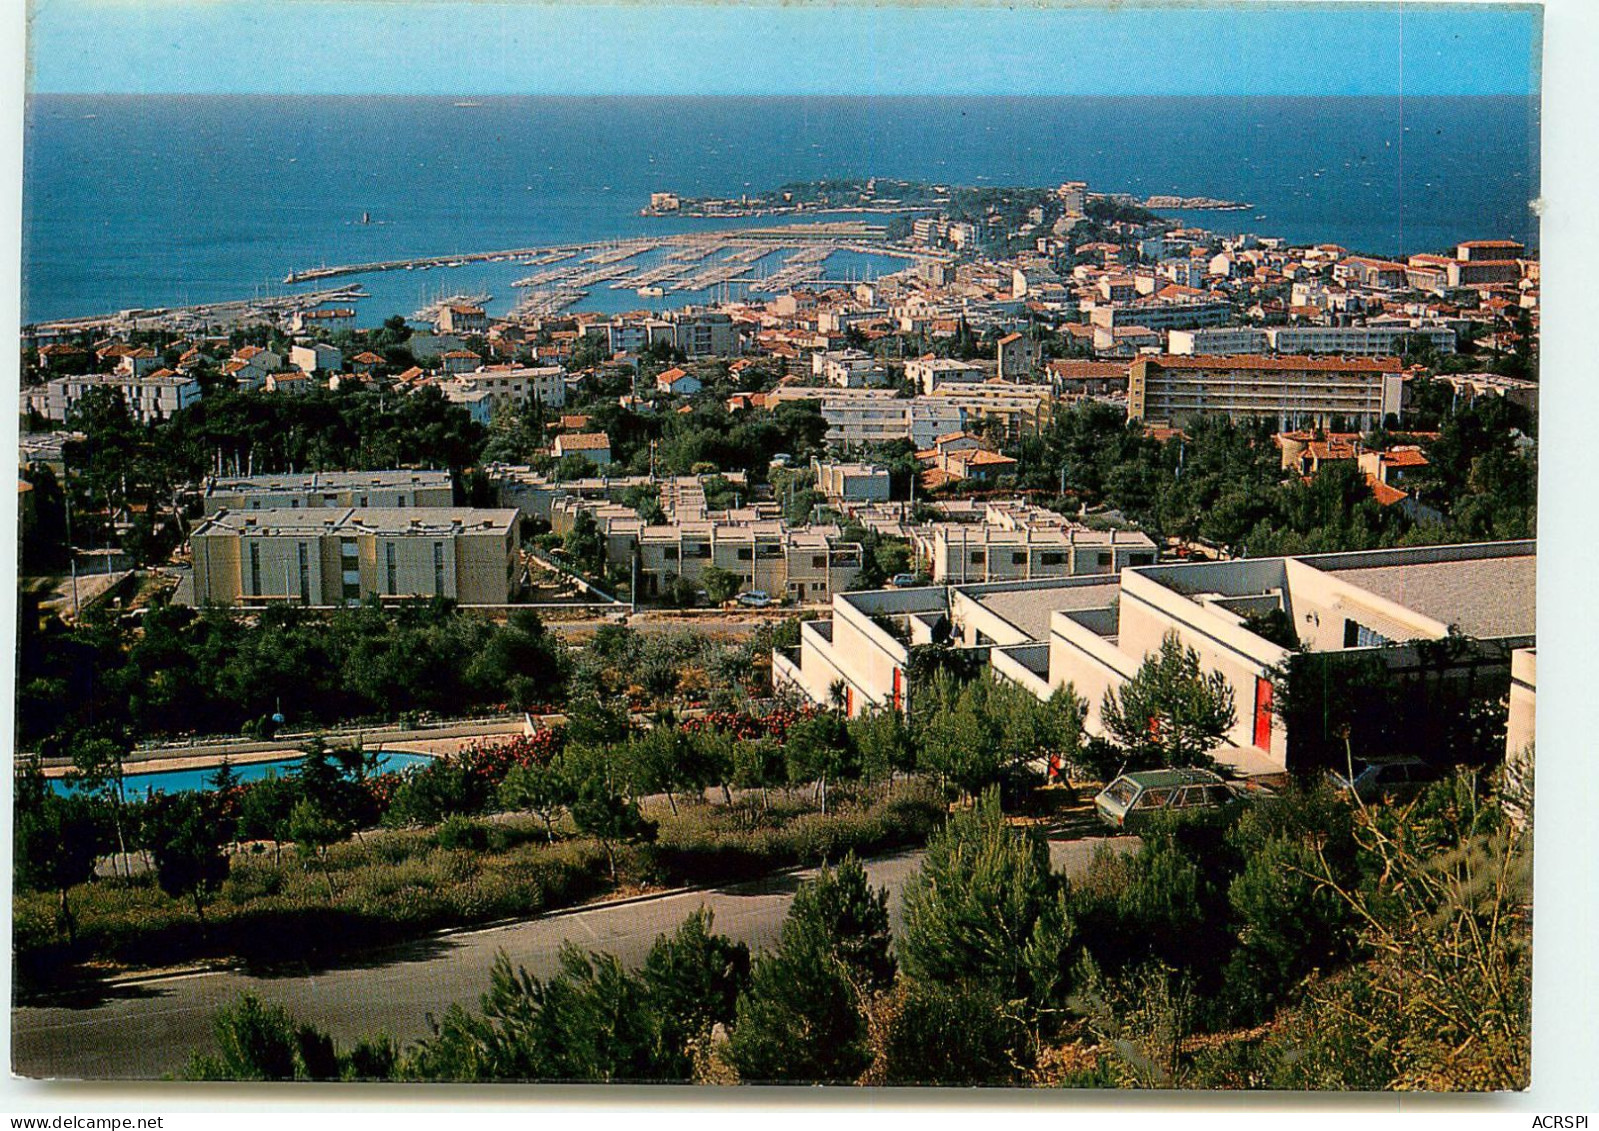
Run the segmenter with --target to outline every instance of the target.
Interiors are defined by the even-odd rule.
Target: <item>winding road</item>
[[[98,987],[75,999],[12,1009],[12,1071],[26,1077],[68,1079],[153,1079],[181,1071],[192,1050],[212,1046],[211,1015],[243,992],[252,992],[327,1030],[344,1046],[364,1035],[384,1032],[405,1043],[428,1033],[428,1014],[441,1014],[452,1001],[475,1006],[499,951],[537,976],[553,973],[562,943],[569,940],[586,949],[613,953],[630,966],[641,962],[657,935],[672,930],[699,906],[712,909],[716,930],[759,951],[773,945],[796,887],[812,870],[782,874],[746,884],[595,905],[514,923],[448,933],[382,950],[326,970],[298,969],[265,973],[234,970],[182,974]],[[889,890],[891,922],[899,930],[902,888],[922,858],[919,850],[866,862],[870,882]],[[1053,866],[1072,874],[1085,867],[1100,843],[1126,850],[1136,838],[1092,838],[1050,843]]]

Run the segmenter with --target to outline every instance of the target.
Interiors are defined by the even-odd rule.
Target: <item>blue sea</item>
[[[24,172],[23,321],[284,293],[283,276],[306,267],[736,226],[727,220],[658,220],[636,215],[651,191],[723,196],[765,190],[789,181],[874,175],[960,184],[1039,185],[1086,179],[1092,190],[1213,196],[1250,202],[1250,211],[1190,213],[1183,218],[1222,232],[1246,231],[1388,255],[1443,249],[1462,239],[1510,237],[1537,245],[1538,104],[1525,98],[473,98],[41,95],[28,99]],[[374,294],[358,307],[363,326],[412,310],[445,293],[490,291],[495,314],[516,299],[509,282],[532,269],[506,263],[448,270],[370,274],[318,285],[359,282]],[[600,286],[583,305],[604,309],[638,308],[636,295]],[[863,276],[895,265],[840,257],[827,274]]]

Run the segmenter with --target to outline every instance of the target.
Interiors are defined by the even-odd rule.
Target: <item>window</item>
[[[1104,570],[1109,570],[1113,565],[1113,553],[1109,551],[1098,551],[1097,556],[1098,566]]]
[[[1344,648],[1363,648],[1380,646],[1391,642],[1388,638],[1367,627],[1352,620],[1345,619]]]
[[[434,596],[444,596],[444,548],[442,542],[434,542],[433,547],[434,587]]]
[[[1045,566],[1057,566],[1062,564],[1065,560],[1065,555],[1060,552],[1044,552],[1041,556],[1041,563]]]
[[[1012,565],[1022,565],[1026,563],[1028,555],[1024,552],[1013,552],[1011,556],[1011,561]]]
[[[985,560],[986,552],[982,550],[971,551],[970,558],[970,563],[974,565],[979,565],[984,564]]]
[[[252,541],[249,547],[250,569],[250,587],[249,592],[253,595],[260,595],[261,591],[260,560],[260,550],[259,543]]]
[[[309,605],[311,602],[308,563],[308,544],[300,541],[297,546],[300,597],[302,604]]]
[[[753,549],[745,547],[737,549],[736,556],[738,561],[747,561],[752,560],[753,554]]]
[[[397,556],[396,547],[393,542],[387,542],[385,547],[386,591],[391,596],[397,595]]]
[[[827,565],[827,557],[824,553],[823,555],[812,555],[811,564],[813,569],[825,569]]]
[[[667,561],[677,561],[679,558],[679,548],[675,546],[664,546],[662,550],[663,559]]]

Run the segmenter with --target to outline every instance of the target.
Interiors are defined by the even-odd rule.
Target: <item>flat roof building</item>
[[[1104,695],[1129,681],[1169,633],[1198,653],[1203,670],[1220,672],[1234,696],[1235,722],[1215,757],[1243,773],[1268,773],[1327,765],[1344,757],[1345,726],[1354,730],[1354,756],[1444,748],[1468,711],[1462,704],[1500,705],[1510,693],[1512,653],[1535,644],[1535,542],[1521,541],[1130,567],[1116,575],[843,594],[833,600],[833,621],[803,624],[798,649],[774,652],[774,681],[822,703],[833,680],[845,679],[853,711],[905,706],[916,690],[905,683],[910,648],[945,633],[956,646],[974,649],[995,675],[1026,687],[1041,698],[1068,684],[1087,701],[1089,733],[1104,733],[1100,710]]]
[[[509,603],[521,576],[517,536],[519,512],[513,509],[407,508],[327,508],[218,512],[200,524],[191,537],[195,603],[254,608],[278,603],[323,608],[358,604],[367,599],[443,598],[467,605],[503,605]]]
[[[1254,417],[1274,419],[1283,430],[1307,424],[1329,427],[1335,417],[1366,432],[1401,414],[1405,369],[1399,359],[1226,356],[1183,357],[1162,355],[1136,358],[1130,369],[1128,418],[1177,422],[1194,415],[1213,413],[1235,419]]]
[[[202,398],[201,385],[195,377],[166,369],[140,376],[125,373],[93,374],[56,377],[39,386],[22,390],[22,412],[34,411],[47,420],[64,423],[73,409],[91,389],[106,388],[120,392],[132,416],[143,425],[169,418]]]
[[[223,511],[250,511],[268,509],[377,508],[381,509],[453,507],[454,495],[450,472],[441,470],[398,470],[317,472],[296,474],[267,474],[255,476],[211,477],[206,482],[202,497],[207,516]]]

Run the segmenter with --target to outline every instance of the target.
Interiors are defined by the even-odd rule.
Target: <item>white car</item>
[[[764,608],[772,605],[772,600],[766,592],[758,590],[753,590],[739,595],[737,600],[740,605],[753,608]]]

